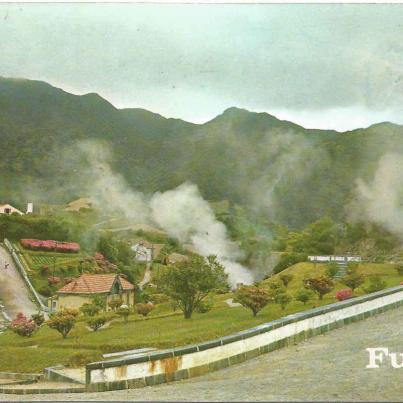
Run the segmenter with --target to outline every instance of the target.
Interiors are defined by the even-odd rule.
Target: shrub
[[[279,276],[284,286],[285,287],[287,288],[289,283],[291,282],[294,277],[293,275],[289,274],[282,274]]]
[[[44,323],[45,319],[44,315],[41,313],[36,313],[38,314],[33,314],[32,313],[31,318],[35,323],[39,328],[43,323]]]
[[[304,305],[311,299],[312,295],[309,291],[303,288],[299,290],[295,297],[296,300],[303,303]]]
[[[384,289],[385,287],[386,289],[386,282],[378,275],[373,275],[375,276],[371,276],[369,279],[370,284],[365,289],[365,290],[367,293],[371,293],[379,291]]]
[[[96,305],[88,303],[84,303],[79,309],[84,315],[92,317],[96,315],[100,312],[100,308]]]
[[[335,295],[335,296],[338,301],[342,301],[346,299],[351,298],[353,295],[353,290],[349,288],[345,289],[342,289],[337,291]]]
[[[103,296],[99,295],[95,295],[91,300],[93,305],[97,306],[98,307],[102,310],[104,310],[106,307],[106,298]]]
[[[61,281],[60,277],[54,276],[50,276],[52,277],[48,277],[48,284],[51,285],[55,285],[60,283]]]
[[[136,313],[145,317],[146,316],[154,309],[154,305],[152,303],[148,302],[149,303],[139,303],[135,305]]]
[[[253,286],[240,286],[236,291],[234,295],[234,302],[238,302],[243,306],[252,310],[253,316],[255,317],[259,311],[263,308],[268,304],[270,300],[270,296],[268,292],[264,289],[259,287]]]
[[[324,276],[322,276],[315,278],[311,278],[303,280],[304,287],[313,291],[318,294],[319,299],[322,300],[324,295],[328,293],[334,288],[334,284],[332,280],[328,277]]]
[[[361,274],[360,274],[354,269],[350,269],[347,274],[347,275],[342,278],[341,281],[343,284],[352,289],[352,291],[353,291],[360,286],[365,282],[365,277]]]
[[[131,312],[129,307],[126,305],[122,305],[118,308],[117,308],[116,312],[119,316],[123,317],[123,318],[126,323]]]
[[[19,335],[25,337],[30,337],[33,333],[38,327],[36,323],[31,319],[27,319],[25,315],[22,312],[18,313],[16,317],[8,326],[10,330]]]
[[[40,272],[43,276],[44,275],[48,274],[49,270],[49,266],[45,265],[43,265],[42,267],[41,265]]]
[[[108,302],[108,306],[113,310],[115,311],[116,309],[122,305],[123,301],[120,299],[114,299]]]
[[[65,338],[66,338],[68,334],[74,326],[76,321],[76,317],[78,316],[79,312],[74,309],[69,309],[65,308],[51,315],[49,320],[46,322],[49,327],[56,330]]]
[[[286,306],[287,305],[292,301],[292,297],[286,292],[280,292],[278,293],[277,293],[274,299],[274,301],[275,303],[280,305],[282,310],[284,310]]]
[[[333,262],[331,262],[326,265],[326,271],[325,271],[327,276],[331,278],[334,278],[338,272],[339,271],[339,267],[338,267],[337,263]]]
[[[52,289],[48,286],[43,286],[39,288],[38,291],[42,296],[46,297],[50,297],[52,294]]]
[[[102,315],[98,316],[92,317],[87,321],[87,323],[91,329],[95,332],[96,331],[104,325],[107,321],[107,317]]]
[[[89,362],[94,361],[95,357],[92,355],[94,354],[79,352],[78,353],[74,353],[70,355],[66,363],[67,368],[68,367],[81,367],[85,365]]]

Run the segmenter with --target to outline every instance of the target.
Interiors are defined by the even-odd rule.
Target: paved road
[[[184,381],[140,389],[100,393],[38,395],[24,396],[0,395],[0,400],[81,400],[88,401],[93,400],[192,401],[323,401],[403,401],[403,369],[394,369],[389,366],[371,370],[365,368],[368,362],[366,348],[384,346],[395,352],[403,352],[403,308],[399,308],[311,339],[302,343],[276,351],[214,373]]]
[[[34,303],[32,302],[22,279],[18,271],[15,266],[11,257],[4,247],[0,246],[0,299],[5,307],[5,311],[10,317],[14,318],[18,312],[22,312],[27,315],[37,312],[38,310]],[[6,262],[9,264],[8,269],[4,268]]]

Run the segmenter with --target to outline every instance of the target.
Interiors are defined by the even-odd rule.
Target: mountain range
[[[203,196],[212,201],[226,200],[240,204],[279,223],[298,228],[323,216],[328,216],[341,221],[346,217],[346,207],[355,199],[357,178],[371,182],[381,157],[387,153],[403,151],[403,126],[386,122],[348,132],[308,129],[265,113],[257,113],[232,107],[205,124],[194,124],[178,119],[170,119],[143,109],[118,109],[97,94],[73,95],[44,82],[20,79],[0,78],[0,132],[1,150],[0,201],[24,204],[29,199],[36,202],[66,202],[87,194],[85,176],[91,168],[76,152],[79,142],[102,143],[111,151],[110,163],[113,170],[124,178],[130,187],[148,194],[173,188],[186,181],[197,184]]]

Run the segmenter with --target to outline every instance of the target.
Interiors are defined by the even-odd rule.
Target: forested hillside
[[[188,180],[198,185],[204,197],[212,201],[227,199],[242,205],[251,211],[260,212],[272,220],[298,229],[326,215],[340,221],[346,215],[346,208],[355,197],[356,180],[360,178],[368,182],[372,180],[380,158],[387,153],[403,150],[403,127],[389,123],[382,123],[366,128],[344,133],[320,130],[308,130],[290,122],[281,121],[266,113],[254,113],[232,107],[211,121],[201,125],[193,124],[176,119],[167,119],[157,114],[139,109],[117,109],[97,94],[74,96],[43,82],[0,78],[0,128],[1,150],[0,201],[24,204],[28,198],[36,202],[66,202],[86,194],[85,173],[89,168],[76,150],[80,141],[87,140],[105,143],[111,152],[111,165],[116,172],[122,174],[131,187],[147,194],[172,188]]]

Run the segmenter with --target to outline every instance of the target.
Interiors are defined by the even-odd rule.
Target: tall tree
[[[216,256],[210,256],[207,258],[196,256],[189,261],[163,268],[157,277],[157,284],[160,290],[176,302],[178,306],[183,312],[185,319],[190,319],[195,308],[206,298],[209,293],[215,289],[221,288],[227,284],[227,276],[222,265],[217,260]]]

